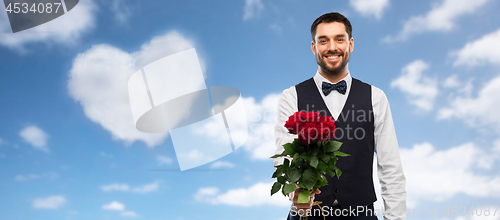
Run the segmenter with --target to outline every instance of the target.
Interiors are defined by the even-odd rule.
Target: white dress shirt
[[[371,86],[372,94],[372,105],[374,117],[374,126],[375,152],[377,156],[377,167],[379,179],[381,186],[381,194],[384,201],[384,220],[401,220],[405,219],[406,207],[406,193],[405,189],[406,181],[401,164],[399,150],[395,130],[391,113],[389,103],[385,94],[381,89]],[[275,128],[276,143],[277,145],[276,154],[281,154],[284,150],[283,145],[286,143],[291,143],[296,136],[288,133],[288,130],[283,126],[291,115],[298,111],[297,102],[297,94],[295,85],[283,91],[278,102],[277,121]],[[347,84],[346,94],[342,95],[334,89],[327,97],[322,93],[322,82],[335,83],[338,82],[331,82],[317,72],[314,79],[318,89],[328,109],[336,121],[338,119],[345,104],[350,91],[352,80],[350,73],[343,79]],[[283,163],[284,157],[274,158],[274,167]]]

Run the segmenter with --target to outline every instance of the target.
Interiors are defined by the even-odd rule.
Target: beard
[[[348,52],[341,55],[342,59],[342,60],[339,66],[337,66],[329,67],[326,62],[322,55],[319,55],[319,54],[316,56],[318,65],[319,65],[325,74],[330,75],[337,75],[341,73],[346,67],[348,63],[350,57],[350,53]],[[335,54],[329,53],[326,54],[329,55],[333,55]]]

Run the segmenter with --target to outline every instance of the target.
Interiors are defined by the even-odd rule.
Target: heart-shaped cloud
[[[194,48],[194,43],[180,35],[178,32],[173,31],[164,35],[155,37],[148,42],[142,45],[140,50],[132,53],[126,52],[120,49],[107,44],[95,45],[91,48],[77,55],[73,63],[69,76],[68,87],[70,96],[83,107],[84,113],[88,118],[97,123],[110,132],[115,140],[122,140],[129,144],[135,141],[143,141],[147,146],[151,147],[161,144],[168,134],[153,134],[141,132],[136,129],[132,115],[130,105],[128,94],[128,81],[131,75],[140,68],[152,62],[161,58],[187,49]],[[203,70],[203,62],[201,62]]]

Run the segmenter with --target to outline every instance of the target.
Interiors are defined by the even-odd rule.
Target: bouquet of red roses
[[[351,155],[338,151],[342,144],[341,142],[329,140],[335,136],[335,128],[334,119],[329,116],[322,116],[317,112],[307,112],[299,111],[290,116],[285,126],[291,134],[297,134],[299,138],[295,138],[293,142],[284,144],[284,152],[273,156],[270,158],[284,157],[288,157],[293,160],[285,159],[283,164],[275,167],[276,171],[273,173],[272,178],[277,178],[277,182],[274,183],[271,190],[271,196],[281,189],[284,196],[296,190],[296,185],[302,189],[298,197],[298,203],[305,203],[309,202],[311,193],[322,186],[329,185],[325,175],[335,176],[340,177],[342,173],[336,166],[337,156],[343,157]]]

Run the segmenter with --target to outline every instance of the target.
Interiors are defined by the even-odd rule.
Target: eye
[[[339,42],[343,42],[344,40],[344,38],[340,38],[336,40]]]

